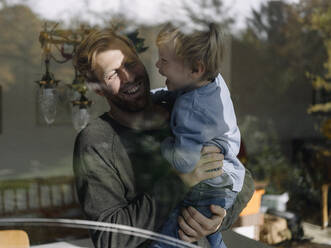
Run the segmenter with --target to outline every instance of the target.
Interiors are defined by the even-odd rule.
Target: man
[[[92,32],[79,46],[74,60],[74,64],[80,72],[89,82],[93,82],[94,90],[100,95],[106,97],[111,110],[92,122],[77,136],[74,153],[74,167],[78,196],[84,212],[88,219],[98,221],[128,225],[150,230],[157,230],[171,209],[187,190],[187,186],[192,186],[202,180],[220,175],[221,171],[214,170],[223,158],[216,148],[207,148],[203,149],[203,155],[196,168],[191,174],[182,174],[177,181],[165,179],[164,175],[169,174],[169,166],[162,158],[159,147],[161,141],[171,133],[167,121],[170,114],[163,107],[151,102],[149,80],[145,69],[137,54],[133,45],[129,40],[110,31],[105,30]],[[191,207],[182,211],[182,215],[178,220],[180,228],[179,235],[182,240],[192,242],[197,240],[218,230],[224,216],[224,210],[217,206],[211,206],[211,210],[215,215],[208,219]],[[136,247],[144,244],[144,239],[100,231],[92,231],[91,236],[96,247]],[[252,180],[248,171],[244,187],[233,208],[229,209],[222,228],[229,228],[250,198],[254,190]],[[152,186],[157,180],[159,187]]]

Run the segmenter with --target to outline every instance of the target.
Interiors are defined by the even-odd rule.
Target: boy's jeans
[[[179,239],[178,230],[179,230],[178,223],[178,217],[180,213],[181,208],[191,206],[195,207],[199,212],[209,218],[213,215],[210,210],[210,204],[218,205],[226,209],[230,208],[233,204],[236,197],[238,193],[233,191],[229,188],[221,188],[213,187],[204,183],[200,183],[193,187],[185,197],[183,201],[171,212],[168,219],[163,226],[161,230],[161,234],[167,235]],[[206,236],[210,244],[211,248],[227,248],[223,241],[221,233],[218,231],[213,234]],[[155,248],[162,247],[162,248],[175,247],[161,242],[154,242],[151,247]]]

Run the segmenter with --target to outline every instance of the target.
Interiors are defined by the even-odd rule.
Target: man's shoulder
[[[84,144],[88,144],[91,145],[100,143],[105,142],[111,140],[116,134],[116,133],[112,125],[105,117],[105,115],[102,115],[97,118],[93,120],[77,135],[76,140]]]

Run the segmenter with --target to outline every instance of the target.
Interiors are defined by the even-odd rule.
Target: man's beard
[[[128,100],[120,96],[114,95],[110,92],[106,91],[104,91],[106,98],[114,105],[121,110],[127,112],[133,112],[131,113],[138,112],[144,110],[149,103],[150,88],[149,87],[149,81],[148,77],[143,79],[139,79],[135,81],[139,81],[142,80],[143,84],[139,87],[144,87],[143,90],[143,94],[137,97],[139,98],[135,99],[130,99]]]
[[[148,104],[148,96],[144,96],[143,95],[144,99],[141,99],[138,103],[137,101],[133,102],[130,102],[117,97],[112,96],[114,97],[110,98],[111,103],[115,105],[118,108],[126,112],[130,112],[134,113],[135,112],[139,112],[145,109]]]

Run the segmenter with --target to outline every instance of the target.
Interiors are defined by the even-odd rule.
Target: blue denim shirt
[[[240,146],[240,132],[237,123],[233,105],[228,88],[220,73],[214,81],[204,86],[188,92],[171,92],[165,91],[156,93],[158,97],[162,96],[169,99],[174,98],[175,100],[171,115],[171,127],[174,137],[169,137],[165,139],[161,145],[162,154],[175,169],[182,173],[187,173],[193,170],[200,157],[200,152],[203,146],[208,145],[217,145],[221,150],[225,157],[223,164],[223,174],[215,178],[206,180],[205,183],[215,187],[232,186],[232,190],[239,192],[242,188],[245,172],[244,167],[236,156],[237,156]]]

